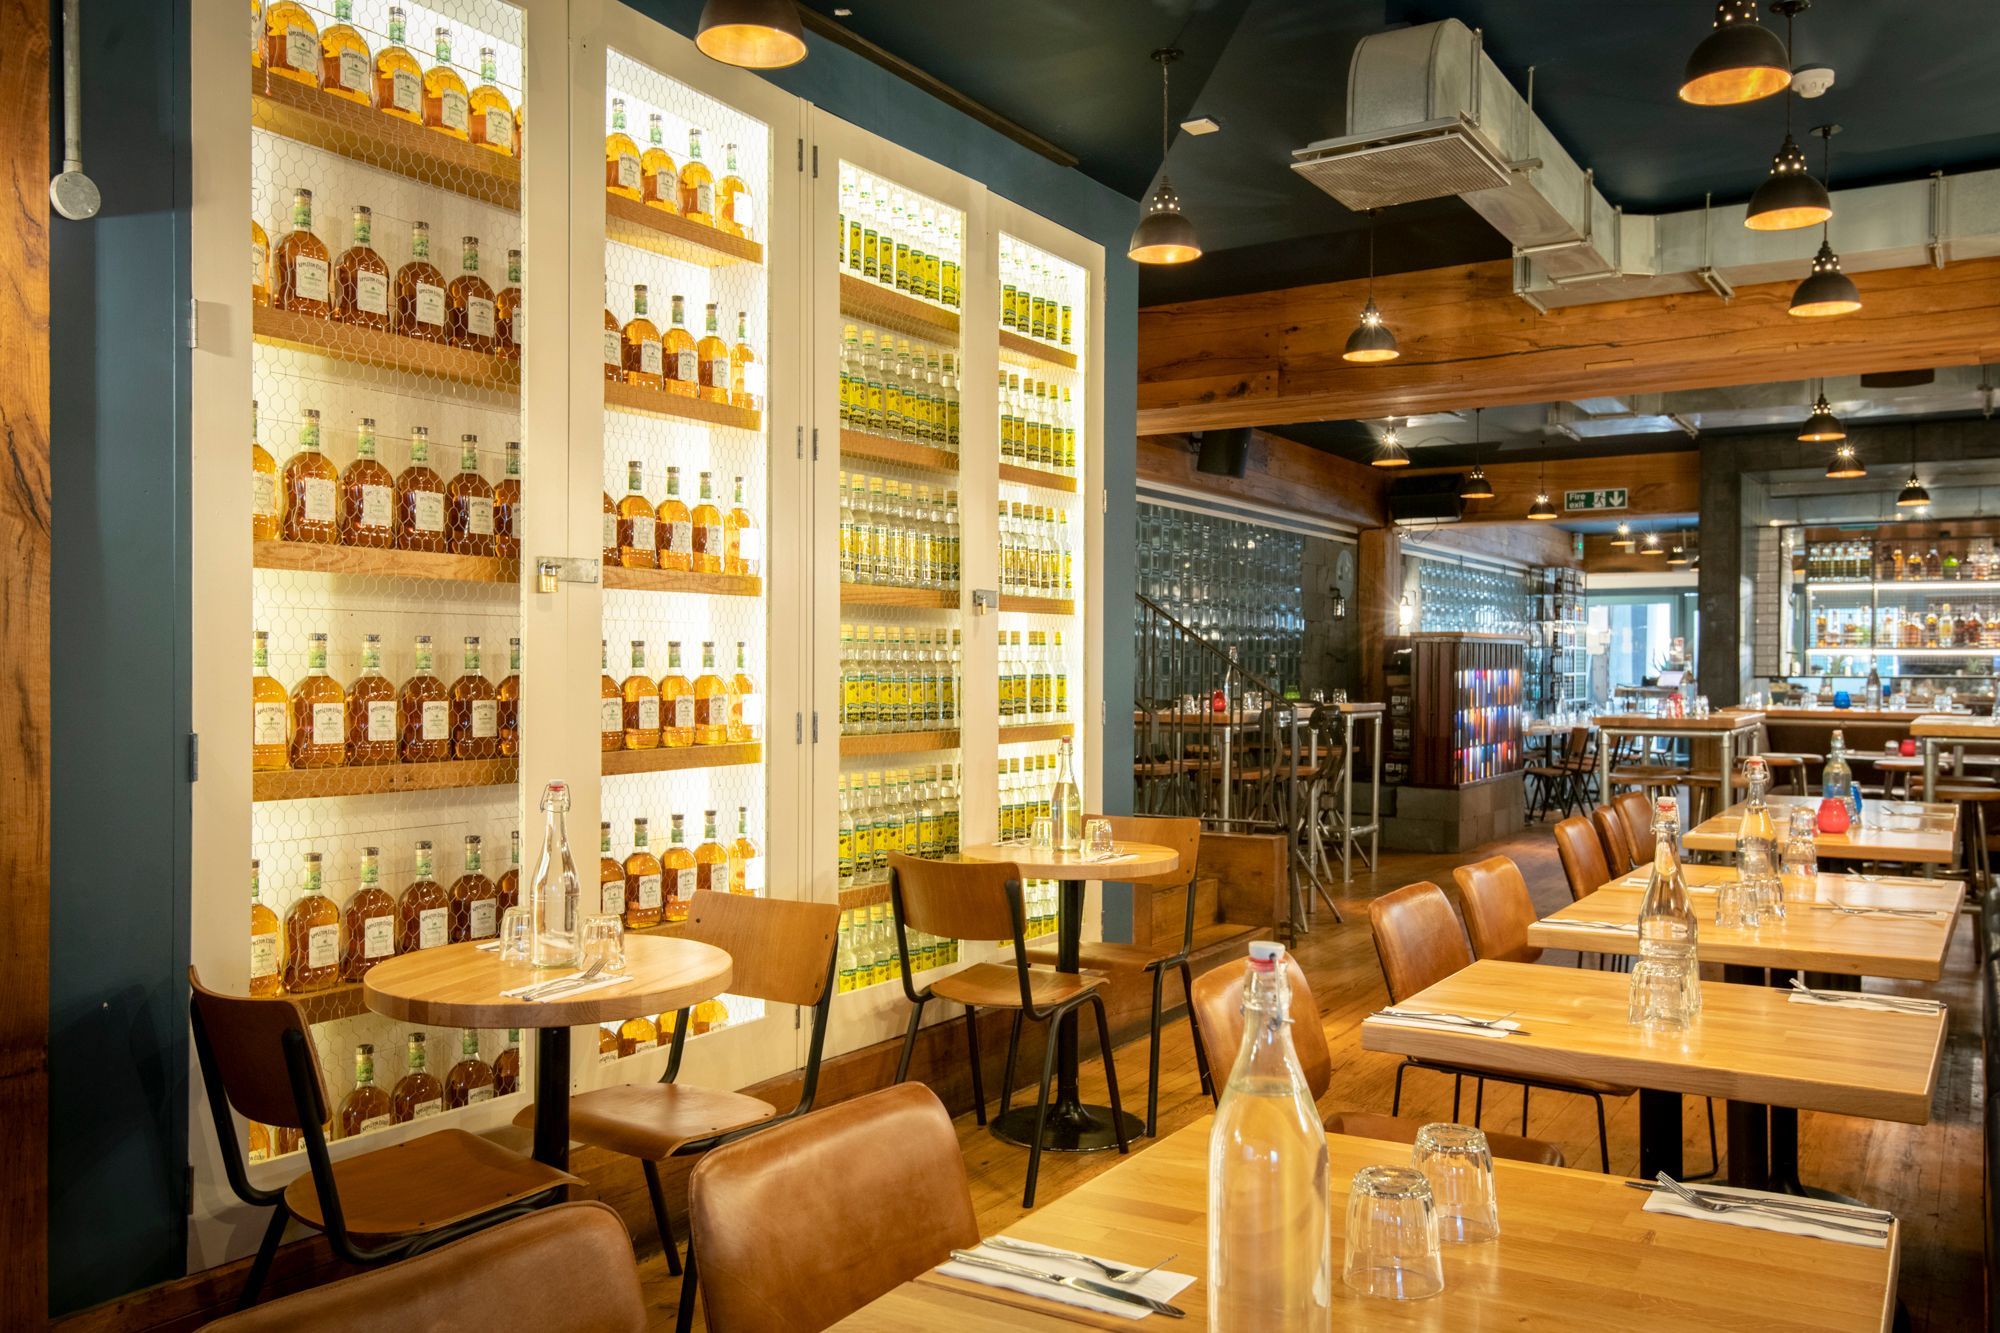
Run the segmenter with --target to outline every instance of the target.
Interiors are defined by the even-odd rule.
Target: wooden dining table
[[[1864,803],[1865,822],[1838,834],[1816,832],[1815,842],[1820,858],[1908,863],[1932,867],[1951,864],[1955,856],[1960,811],[1955,804],[1880,800]],[[1696,826],[1683,837],[1686,849],[1707,852],[1733,852],[1745,802],[1739,802]],[[1799,805],[1817,810],[1821,796],[1770,795],[1765,798],[1782,844],[1789,810]]]
[[[1920,744],[1923,764],[1923,794],[1928,799],[1937,786],[1940,750],[1950,747],[1957,756],[1967,744],[1993,745],[2000,742],[2000,716],[1974,717],[1965,713],[1925,713],[1909,723],[1910,734]]]
[[[1648,1194],[1613,1176],[1504,1160],[1493,1162],[1501,1235],[1494,1243],[1443,1247],[1444,1290],[1437,1297],[1409,1302],[1362,1298],[1340,1281],[1350,1183],[1362,1166],[1409,1163],[1410,1146],[1329,1134],[1334,1322],[1342,1330],[1615,1329],[1644,1333],[1753,1328],[1765,1333],[1886,1330],[1893,1320],[1901,1235],[1899,1223],[1881,1250],[1643,1210]],[[1207,1206],[1209,1117],[1177,1132],[1012,1224],[1005,1235],[1144,1266],[1172,1256],[1165,1268],[1197,1278],[1172,1302],[1187,1313],[1183,1321],[1151,1316],[1140,1324],[930,1272],[903,1284],[834,1326],[873,1333],[999,1333],[1003,1330],[1128,1329],[1207,1330]]]

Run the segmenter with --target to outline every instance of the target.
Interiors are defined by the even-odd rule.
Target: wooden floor
[[[1930,1125],[1911,1126],[1808,1113],[1801,1118],[1801,1166],[1805,1180],[1896,1211],[1904,1223],[1901,1295],[1915,1333],[1965,1329],[1978,1325],[1983,1307],[1981,1056],[1970,917],[1958,930],[1942,984],[1869,982],[1870,989],[1937,996],[1951,1004],[1952,1021]],[[1450,868],[1501,851],[1519,862],[1543,914],[1570,899],[1546,825],[1469,854],[1446,856],[1386,853],[1381,874],[1357,877],[1342,905],[1347,924],[1337,926],[1325,909],[1295,950],[1312,983],[1338,1071],[1321,1109],[1389,1110],[1396,1057],[1359,1048],[1359,1019],[1386,999],[1367,926],[1367,897],[1424,878],[1452,891]],[[967,1114],[957,1120],[982,1231],[989,1236],[1019,1219],[1026,1152],[995,1139]],[[1211,1106],[1200,1090],[1185,1020],[1169,1024],[1162,1054],[1160,1133],[1169,1134],[1207,1113]],[[1594,1167],[1598,1154],[1591,1102],[1545,1093],[1533,1099],[1530,1134],[1560,1142],[1571,1163]],[[1119,1162],[1116,1152],[1080,1156],[1044,1155],[1038,1197],[1045,1204]],[[671,1327],[680,1283],[667,1275],[656,1237],[641,1234],[638,1239],[641,1271],[657,1327]],[[1609,1106],[1612,1170],[1629,1174],[1637,1169],[1638,1099]],[[1450,1118],[1451,1082],[1438,1074],[1406,1076],[1405,1113]],[[1147,1051],[1143,1038],[1120,1049],[1118,1065],[1127,1106],[1143,1113]],[[1686,1161],[1692,1173],[1708,1163],[1706,1124],[1698,1098],[1685,1106]],[[1519,1129],[1519,1098],[1503,1092],[1487,1107],[1492,1128]],[[1085,1100],[1105,1100],[1101,1065],[1084,1069]],[[1544,956],[1552,965],[1568,959],[1554,953]]]

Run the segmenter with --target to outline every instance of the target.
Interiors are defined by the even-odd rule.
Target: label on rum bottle
[[[378,700],[367,703],[366,741],[373,743],[391,742],[396,739],[398,723],[398,706],[394,700]]]
[[[288,705],[283,703],[262,703],[254,705],[253,722],[253,743],[257,745],[280,745],[285,743]]]
[[[724,553],[725,540],[723,526],[719,524],[705,524],[694,534],[696,553],[711,555],[721,558]]]
[[[345,709],[342,703],[319,703],[313,705],[312,714],[313,744],[317,746],[338,745],[344,743],[345,723]]]
[[[418,948],[425,949],[441,946],[448,941],[448,911],[443,907],[419,911]]]
[[[689,553],[692,543],[692,524],[687,521],[677,521],[667,524],[666,541],[664,549],[670,552]]]
[[[603,335],[603,360],[606,365],[616,368],[621,366],[621,339],[618,330],[606,329]]]
[[[730,383],[730,366],[726,356],[711,357],[701,368],[704,384],[708,387],[726,390]]]
[[[751,857],[744,865],[744,882],[746,891],[752,894],[761,895],[766,887],[765,867],[763,857]]]
[[[411,116],[420,116],[421,98],[421,78],[416,74],[398,70],[391,78],[391,103],[394,108]]]
[[[363,953],[365,958],[370,960],[392,956],[394,949],[394,918],[387,915],[368,918],[363,925]]]
[[[611,734],[621,733],[623,728],[622,715],[622,701],[618,698],[604,698],[601,703],[600,729],[602,733]]]
[[[429,533],[442,533],[444,529],[444,496],[437,492],[421,491],[412,493],[412,514],[414,527],[417,531]]]
[[[299,254],[294,260],[295,293],[299,298],[321,301],[328,300],[328,284],[329,268],[326,260]]]
[[[660,728],[659,700],[657,696],[645,696],[639,700],[637,709],[638,729],[642,731],[656,731]]]
[[[623,915],[625,907],[624,880],[604,880],[601,885],[602,913],[609,915]]]
[[[675,897],[683,904],[690,902],[696,887],[696,871],[692,868],[684,868],[675,872]]]
[[[599,1058],[601,1066],[611,1064],[619,1058],[617,1047],[613,1046],[600,1049]]]
[[[764,721],[762,696],[758,694],[741,695],[742,717],[743,724],[753,731],[761,727]]]
[[[437,1098],[415,1104],[412,1109],[411,1120],[417,1120],[441,1114],[443,1107],[442,1098]]]
[[[617,547],[617,519],[615,513],[605,512],[602,516],[602,548],[607,550]]]
[[[714,187],[712,183],[703,183],[695,188],[695,195],[693,212],[701,214],[713,215],[714,209]]]
[[[492,1084],[486,1084],[467,1089],[467,1105],[489,1101],[493,1098],[494,1092]]]
[[[663,373],[663,359],[661,345],[657,340],[648,339],[640,341],[639,348],[640,371],[658,376]]]
[[[685,349],[676,354],[674,367],[671,373],[672,378],[682,382],[692,384],[696,382],[697,372],[697,355],[692,349]]]
[[[471,706],[472,735],[476,739],[494,738],[497,734],[497,700],[474,700]]]
[[[697,725],[708,727],[723,727],[728,723],[729,701],[727,694],[721,694],[698,700],[696,709]]]
[[[268,255],[268,246],[264,243],[253,239],[251,243],[252,263],[252,277],[251,284],[253,288],[263,286],[266,280],[266,266]]]
[[[467,301],[466,316],[468,333],[474,336],[489,338],[493,337],[495,329],[495,306],[493,300],[470,296]]]
[[[392,487],[372,484],[365,484],[359,487],[359,507],[358,526],[363,528],[386,529],[392,526],[394,495]]]
[[[662,880],[660,875],[643,875],[637,878],[635,906],[642,910],[658,909],[661,905],[661,894]]]
[[[255,934],[250,937],[250,975],[253,980],[277,974],[279,964],[279,937],[276,933]]]
[[[728,888],[728,870],[727,863],[699,863],[696,870],[697,885],[700,891],[726,892]]]
[[[469,920],[471,938],[480,939],[492,937],[497,934],[497,916],[498,908],[497,899],[478,899],[470,904]]]
[[[640,191],[642,178],[640,159],[632,154],[621,154],[617,161],[617,176],[619,187],[636,193]]]
[[[278,490],[276,477],[272,474],[252,469],[252,506],[254,515],[275,518],[278,513]]]
[[[344,50],[339,54],[337,78],[340,87],[350,91],[360,92],[366,90],[369,62],[364,54],[350,50]]]
[[[358,271],[355,276],[355,296],[356,306],[361,312],[386,317],[388,285],[386,276],[372,271]]]
[[[482,127],[485,143],[512,153],[514,146],[514,117],[507,110],[491,108],[484,113]]]
[[[338,925],[326,925],[311,928],[308,933],[307,961],[309,967],[316,969],[333,967],[337,961],[338,947]]]
[[[470,535],[489,536],[495,534],[493,501],[488,498],[474,497],[467,500],[467,528]]]
[[[445,322],[445,292],[442,287],[425,283],[417,283],[414,304],[415,317],[419,323],[442,328]]]
[[[285,58],[287,67],[299,71],[312,71],[319,53],[319,44],[315,35],[303,27],[292,25],[287,28],[285,38]]]
[[[365,1133],[374,1129],[389,1126],[392,1122],[392,1116],[388,1113],[363,1120],[358,1128],[357,1133]]]
[[[462,133],[468,132],[469,116],[469,104],[467,96],[460,92],[445,90],[440,97],[440,121],[445,128]]]
[[[449,738],[450,722],[448,701],[423,701],[421,717],[421,740],[426,741],[443,741]]]
[[[672,700],[671,726],[681,729],[692,728],[695,724],[695,701],[691,695],[681,695]]]
[[[637,550],[653,550],[656,542],[656,522],[653,518],[641,516],[629,519],[631,538],[630,545]]]

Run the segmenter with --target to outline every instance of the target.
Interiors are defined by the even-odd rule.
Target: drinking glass
[[[1476,1244],[1498,1239],[1499,1223],[1491,1153],[1486,1136],[1478,1128],[1452,1123],[1431,1123],[1419,1130],[1413,1149],[1413,1166],[1423,1174],[1431,1189],[1440,1239],[1447,1244]]]
[[[1715,888],[1716,908],[1714,923],[1719,927],[1732,928],[1752,924],[1745,901],[1756,889],[1747,876],[1740,873],[1737,877],[1717,883]]]
[[[1115,849],[1111,821],[1104,819],[1087,820],[1082,831],[1086,857],[1099,858],[1111,856]]]
[[[1683,1032],[1690,1026],[1692,1017],[1686,976],[1667,962],[1642,956],[1633,964],[1628,998],[1628,1023],[1657,1032]]]
[[[1435,1295],[1443,1290],[1439,1235],[1431,1188],[1423,1172],[1413,1167],[1372,1166],[1364,1168],[1353,1177],[1346,1218],[1343,1283],[1363,1296],[1412,1301]]]
[[[526,964],[532,961],[533,926],[531,913],[526,907],[517,906],[508,909],[502,915],[498,929],[498,956],[501,962]]]
[[[624,971],[626,964],[622,944],[623,922],[620,916],[609,914],[584,916],[581,927],[578,965],[586,970],[603,960],[604,971],[614,973]]]
[[[1053,845],[1053,824],[1050,816],[1037,816],[1032,820],[1030,839],[1031,846],[1038,849],[1046,849]]]

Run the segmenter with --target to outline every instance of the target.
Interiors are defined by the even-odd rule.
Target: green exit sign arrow
[[[1626,510],[1628,503],[1628,492],[1626,488],[1564,491],[1564,508],[1565,512]]]

